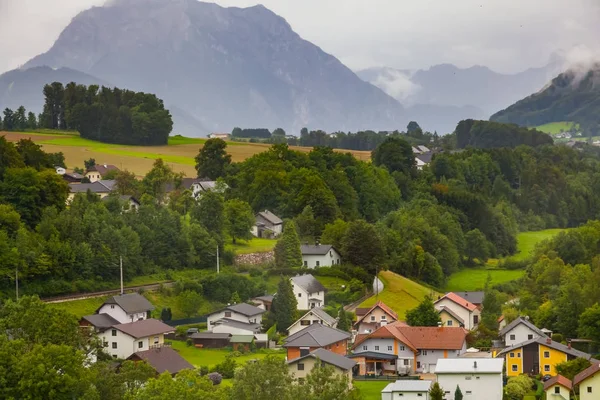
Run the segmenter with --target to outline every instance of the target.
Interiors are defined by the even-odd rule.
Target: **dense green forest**
[[[531,129],[524,128],[517,125],[486,121],[464,120],[459,123],[454,133],[456,135],[457,147],[462,149],[467,147],[482,148],[491,148],[514,147],[521,145],[534,146],[532,147],[551,144],[553,141],[550,135]]]

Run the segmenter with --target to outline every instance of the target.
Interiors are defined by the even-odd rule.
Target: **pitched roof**
[[[388,384],[382,391],[382,393],[405,392],[429,392],[432,382],[433,381],[425,380],[396,380],[398,381]]]
[[[350,358],[354,358],[363,357],[371,359],[393,360],[397,359],[397,355],[384,353],[380,353],[371,351],[366,351],[362,352],[354,353],[348,356]]]
[[[485,292],[483,291],[466,291],[458,292],[456,291],[452,293],[454,293],[462,298],[471,302],[472,303],[477,305],[482,304],[485,296]]]
[[[145,297],[138,293],[129,293],[125,294],[121,294],[113,296],[107,299],[103,304],[96,312],[103,306],[107,304],[115,304],[122,308],[126,313],[130,314],[149,311],[155,308]]]
[[[230,339],[229,339],[231,343],[250,343],[255,339],[254,336],[255,335],[231,335]]]
[[[498,333],[500,337],[504,336],[518,325],[522,324],[526,326],[533,331],[542,337],[547,337],[543,332],[527,319],[519,317],[506,326]]]
[[[302,255],[326,255],[331,249],[335,250],[332,245],[322,244],[318,244],[320,245],[301,245],[301,251]]]
[[[303,275],[298,275],[290,278],[295,284],[303,289],[308,293],[315,293],[325,291],[325,288],[313,275],[307,274]]]
[[[372,308],[361,308],[359,307],[355,309],[355,313],[357,317],[363,316]]]
[[[110,189],[98,181],[92,183],[69,183],[70,193],[86,193],[89,189],[93,193],[109,193]]]
[[[573,386],[572,381],[567,378],[561,375],[556,375],[544,383],[544,390],[546,390],[555,385],[561,385],[566,388],[570,390],[574,387]]]
[[[138,200],[134,197],[131,195],[119,195],[117,196],[116,196],[119,200],[123,202],[127,202],[132,201],[138,204],[140,204]],[[114,198],[112,195],[110,195],[105,197],[101,200],[104,202],[106,202]]]
[[[114,170],[119,171],[119,170],[115,165],[107,164],[96,164],[88,169],[86,172],[95,171],[99,172],[102,175],[106,174],[109,171]]]
[[[374,332],[360,339],[357,339],[353,347],[355,348],[361,343],[372,338],[395,338],[410,348],[414,351],[423,350],[457,350],[463,348],[467,333],[465,329],[458,327],[413,327],[407,326],[402,322],[397,322],[380,327]]]
[[[600,371],[600,362],[596,362],[592,364],[592,365],[575,376],[573,380],[573,385],[578,385],[585,380],[590,377],[594,375]]]
[[[282,347],[323,347],[343,340],[347,340],[352,336],[347,332],[346,332],[320,324],[312,324],[285,339],[285,343]]]
[[[416,155],[415,158],[420,160],[421,161],[425,164],[429,164],[431,162],[433,155],[433,153],[429,152],[424,152]]]
[[[448,307],[442,306],[439,311],[438,313],[446,312],[447,313],[457,320],[459,322],[464,325],[464,320]]]
[[[273,295],[266,295],[264,296],[260,296],[253,298],[256,300],[260,300],[264,302],[272,302],[274,297]]]
[[[362,336],[363,335],[358,335],[354,343],[353,348],[357,348],[360,344],[369,339],[374,338],[394,338],[398,340],[403,343],[413,351],[417,352],[418,350],[404,334],[398,329],[400,325],[396,321],[395,323],[389,324],[382,326],[375,331],[370,334]]]
[[[67,172],[63,175],[68,176],[74,179],[82,180],[84,177],[83,175],[76,172]]]
[[[235,328],[243,329],[251,331],[255,331],[260,330],[261,326],[260,324],[252,323],[248,323],[227,318],[224,318],[214,322],[216,323],[214,324],[229,326]]]
[[[194,339],[229,339],[232,335],[229,333],[223,333],[203,332],[197,332],[189,336],[189,338]]]
[[[156,319],[148,319],[144,320],[138,320],[138,321],[129,323],[114,325],[113,328],[135,338],[141,338],[166,333],[175,332],[174,328]]]
[[[569,347],[544,336],[545,337],[538,337],[515,345],[504,349],[498,353],[498,356],[503,355],[510,352],[523,347],[534,343],[545,346],[564,353],[572,356],[578,358],[583,358],[591,361],[592,363],[597,361],[589,354]]]
[[[265,313],[267,310],[245,303],[230,305],[224,308],[224,310],[230,310],[248,317]]]
[[[136,358],[144,360],[156,370],[160,374],[166,371],[172,374],[175,374],[185,369],[194,369],[193,365],[188,362],[172,348],[168,347],[159,347],[161,348],[152,349],[145,351],[137,352],[128,358]]]
[[[437,362],[435,369],[435,374],[446,373],[450,374],[457,373],[502,373],[505,360],[496,358],[482,358],[478,359],[472,358],[466,358],[444,359],[440,358]]]
[[[258,212],[258,215],[275,225],[282,224],[283,222],[280,218],[268,210]]]
[[[354,325],[357,326],[366,318],[368,314],[370,314],[374,309],[379,308],[383,311],[388,315],[393,318],[394,321],[398,319],[398,316],[396,312],[395,312],[389,307],[384,303],[381,301],[377,301],[375,305],[374,305],[364,314],[358,319]],[[391,322],[393,321],[389,321],[387,322]]]
[[[315,315],[325,322],[330,326],[335,324],[336,320],[336,319],[330,316],[324,309],[320,307],[316,307],[308,311],[301,317],[292,324],[287,330],[289,331],[290,328],[297,324],[303,319],[307,316],[311,314]]]
[[[85,320],[95,327],[99,329],[107,329],[114,325],[120,324],[118,321],[108,314],[102,313],[103,314],[98,314],[88,315],[81,318]]]
[[[105,186],[105,187],[111,191],[115,188],[116,184],[116,180],[99,180],[98,182]]]
[[[478,308],[474,304],[452,292],[450,292],[445,295],[436,301],[435,304],[442,301],[442,300],[447,299],[464,308],[472,312],[473,311]]]
[[[316,358],[326,363],[337,367],[344,370],[350,370],[356,365],[355,361],[348,358],[324,349],[320,348],[311,352],[307,355],[294,359],[288,361],[287,364],[293,364],[297,362],[305,359],[309,357]]]

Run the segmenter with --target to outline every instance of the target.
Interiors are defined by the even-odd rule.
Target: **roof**
[[[365,313],[359,318],[358,319],[354,325],[357,326],[367,317],[367,315],[371,313],[374,309],[379,308],[387,314],[393,318],[393,320],[397,320],[398,316],[396,312],[395,312],[389,307],[384,303],[380,301],[377,301],[375,305],[374,305]],[[387,322],[391,322],[393,321],[389,321]]]
[[[145,297],[138,293],[129,293],[125,294],[121,294],[113,296],[107,299],[103,304],[96,312],[103,306],[107,304],[115,304],[122,308],[126,313],[131,314],[141,312],[146,312],[154,309],[154,307]]]
[[[86,173],[94,170],[98,172],[102,175],[106,174],[109,171],[114,170],[119,171],[119,170],[115,165],[107,164],[97,164],[87,169]]]
[[[322,324],[312,324],[285,339],[285,343],[283,347],[323,347],[343,340],[347,340],[352,336],[348,333]]]
[[[573,380],[573,385],[578,385],[585,380],[600,371],[600,363],[596,362],[592,364],[592,365],[575,376]]]
[[[506,326],[501,330],[499,332],[499,336],[502,337],[512,330],[518,325],[523,324],[536,333],[542,337],[546,337],[545,333],[543,332],[527,319],[519,317]]]
[[[417,159],[421,160],[424,164],[430,164],[433,156],[433,153],[429,152],[423,152],[425,153],[418,154],[414,157]]]
[[[176,329],[156,319],[146,319],[134,322],[122,324],[114,325],[113,328],[135,338],[141,338],[165,333],[174,332]]]
[[[364,352],[353,353],[347,357],[353,358],[362,357],[373,359],[393,360],[397,359],[397,355],[384,353],[380,353],[371,351],[366,351]]]
[[[478,307],[469,301],[464,299],[456,294],[452,292],[449,292],[435,302],[436,304],[444,299],[447,299],[464,308],[470,311],[474,311]]]
[[[265,313],[267,310],[245,303],[241,303],[239,304],[230,305],[220,310],[215,312],[210,314],[210,315],[221,312],[225,310],[229,310],[248,317]]]
[[[156,370],[160,374],[166,371],[172,374],[175,374],[185,369],[194,369],[194,367],[182,357],[173,349],[169,347],[159,347],[161,348],[152,349],[135,353],[128,358],[138,358],[144,360]]]
[[[359,317],[364,315],[372,308],[356,308],[355,311],[356,316]]]
[[[272,302],[274,297],[273,295],[266,295],[264,296],[259,296],[254,298],[253,300],[259,300],[265,302]]]
[[[85,177],[83,175],[76,172],[67,172],[63,175],[67,176],[72,177],[72,178],[81,180]]]
[[[229,333],[224,333],[202,332],[198,332],[189,336],[189,338],[194,339],[226,339],[228,340],[232,335]]]
[[[561,385],[569,390],[571,390],[573,386],[572,381],[567,378],[561,375],[556,375],[544,383],[544,390],[546,390],[555,385]]]
[[[398,381],[388,384],[382,391],[382,393],[405,392],[429,392],[432,382],[433,381],[425,380],[396,380]]]
[[[591,355],[573,348],[569,348],[568,346],[552,340],[544,336],[532,339],[506,348],[499,352],[497,356],[503,355],[510,352],[528,345],[536,343],[536,344],[545,346],[564,353],[572,356],[578,358],[583,358],[595,362]]]
[[[274,225],[282,224],[283,222],[280,218],[268,210],[258,212],[258,215],[270,222]]]
[[[230,339],[228,340],[232,343],[251,343],[254,339],[254,335],[231,335]]]
[[[452,293],[454,293],[462,298],[471,302],[472,303],[477,305],[482,304],[485,296],[485,292],[483,291],[466,291],[458,292],[456,291]]]
[[[313,276],[309,274],[301,275],[289,278],[293,281],[292,282],[303,289],[308,293],[315,293],[325,291],[325,287]]]
[[[134,197],[130,195],[118,195],[120,196],[116,196],[119,200],[123,202],[127,202],[132,201],[138,204],[139,204],[139,201]],[[102,199],[102,201],[106,202],[115,197],[111,196],[107,196]]]
[[[302,255],[326,255],[331,249],[335,250],[332,245],[320,244],[316,245],[301,245],[301,251]]]
[[[361,343],[371,338],[395,338],[410,348],[414,351],[423,350],[457,350],[462,348],[466,338],[467,332],[464,328],[456,327],[411,327],[402,322],[396,322],[382,326],[372,333],[355,341],[354,349]]]
[[[327,350],[319,348],[313,351],[307,355],[288,361],[287,364],[293,364],[297,362],[305,359],[309,357],[316,358],[320,360],[325,363],[332,365],[344,370],[350,370],[356,365],[355,361]]]
[[[109,193],[111,190],[104,185],[98,181],[92,183],[69,183],[70,193],[85,193],[89,190],[93,193]]]
[[[503,370],[504,360],[496,358],[466,358],[444,359],[440,358],[437,362],[435,369],[435,374],[446,373],[450,374],[457,373],[496,373],[501,374]]]
[[[97,328],[102,329],[107,329],[115,325],[119,324],[119,321],[118,321],[108,314],[103,313],[101,314],[96,314],[85,316],[81,318],[87,321],[92,325]]]
[[[261,326],[260,324],[251,323],[247,323],[227,318],[224,318],[214,322],[216,323],[214,324],[224,325],[236,328],[252,331],[260,330]]]
[[[97,181],[99,182],[111,191],[115,188],[116,184],[116,180],[101,180]]]
[[[426,152],[430,152],[431,150],[425,146],[423,145],[419,145],[417,146],[421,151]]]
[[[335,324],[336,320],[335,318],[330,316],[324,309],[320,307],[317,307],[310,310],[292,324],[287,330],[289,331],[289,329],[293,326],[297,324],[303,319],[310,314],[313,314],[320,318],[322,321],[326,322],[330,326]]]
[[[464,325],[464,320],[453,311],[449,308],[444,306],[441,306],[439,313],[446,312],[459,322]]]

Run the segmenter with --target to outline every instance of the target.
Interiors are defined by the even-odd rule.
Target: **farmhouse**
[[[120,323],[124,323],[133,322],[150,318],[151,312],[155,307],[144,297],[138,293],[127,293],[113,296],[106,300],[99,309],[96,310],[96,314],[106,314]]]
[[[573,388],[572,381],[561,375],[556,375],[544,383],[544,390],[547,399],[551,399],[555,398],[560,399],[570,399],[570,394]]]
[[[329,267],[335,265],[339,265],[341,262],[341,255],[332,245],[318,244],[316,245],[302,245],[301,248],[303,267],[308,268]]]
[[[592,365],[575,376],[573,380],[573,386],[579,386],[579,400],[594,400],[598,399],[600,392],[600,364],[598,361],[594,361]]]
[[[429,400],[429,391],[433,381],[425,380],[397,380],[397,381],[389,384],[381,391],[381,400],[394,400],[398,399],[407,400]]]
[[[349,333],[320,324],[313,324],[292,335],[288,336],[285,340],[283,347],[287,349],[287,359],[292,360],[307,355],[311,352],[320,348],[325,349],[343,356],[346,354],[348,341],[351,336]]]
[[[164,346],[164,334],[171,333],[176,330],[172,327],[158,320],[152,319],[145,319],[127,323],[114,325],[108,329],[98,333],[98,337],[103,343],[104,350],[114,358],[125,359],[137,352],[140,352]]]
[[[360,317],[359,317],[354,325],[354,329],[360,334],[369,333],[373,332],[382,326],[391,323],[396,322],[398,318],[397,314],[390,308],[379,300],[378,302]]]
[[[526,318],[519,317],[499,331],[499,336],[503,339],[505,346],[509,347],[534,339],[547,337],[543,331],[539,329]]]
[[[148,350],[136,352],[126,359],[136,362],[140,362],[145,361],[156,371],[157,375],[167,372],[174,375],[185,369],[194,369],[194,366],[188,362],[182,357],[176,351],[169,347],[156,347]]]
[[[69,194],[67,198],[67,204],[71,203],[76,194],[80,193],[84,194],[89,191],[97,195],[102,199],[106,197],[111,193],[112,189],[108,184],[105,184],[100,181],[96,181],[93,183],[69,183]]]
[[[256,214],[256,220],[255,224],[252,228],[252,233],[255,237],[264,238],[273,238],[277,237],[282,234],[283,226],[283,221],[277,216],[268,210],[260,212]]]
[[[292,324],[287,330],[289,335],[292,335],[313,324],[321,324],[330,327],[335,328],[337,324],[337,320],[331,316],[320,307],[317,307],[312,309],[305,314]]]
[[[300,275],[290,278],[292,285],[294,294],[297,300],[297,310],[307,310],[318,307],[325,307],[325,287],[313,276],[309,274],[305,274],[300,276]]]
[[[444,391],[446,400],[454,400],[455,387],[459,386],[463,395],[465,398],[493,400],[503,400],[503,385],[502,374],[504,361],[500,359],[472,359],[458,359],[454,360],[446,359],[440,359],[435,369],[437,381]]]
[[[330,351],[320,348],[319,348],[303,356],[287,361],[290,374],[301,383],[312,370],[319,361],[323,364],[333,366],[335,374],[346,375],[348,378],[350,385],[352,381],[352,370],[356,363],[356,362],[348,358]]]
[[[242,327],[244,326],[248,328],[255,325],[260,325],[262,321],[262,316],[267,310],[245,303],[230,305],[220,310],[213,312],[207,316],[207,322],[208,330],[216,331],[214,329],[216,325],[229,325],[233,326],[231,322],[239,322],[246,325],[241,325],[237,324],[237,326]],[[221,330],[216,330],[222,333],[226,333]],[[235,332],[228,332],[233,334]]]
[[[437,300],[434,304],[435,308],[440,313],[440,317],[444,326],[456,326],[463,327],[468,330],[472,330],[476,328],[479,322],[481,311],[476,305],[451,292]]]
[[[91,167],[86,171],[85,176],[92,183],[96,182],[103,179],[109,171],[120,171],[116,166],[108,164],[101,164],[99,165],[95,165]]]

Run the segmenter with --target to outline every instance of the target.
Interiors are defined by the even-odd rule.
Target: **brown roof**
[[[384,303],[380,301],[377,301],[377,303],[371,307],[368,311],[359,318],[355,324],[355,326],[358,326],[374,309],[379,308],[383,311],[389,316],[392,317],[393,321],[389,321],[387,322],[392,322],[398,320],[398,316],[396,312],[395,312],[389,307]]]
[[[450,300],[464,308],[468,309],[469,311],[473,311],[478,308],[477,307],[477,306],[467,300],[464,299],[456,294],[452,292],[450,292],[435,302],[437,303],[446,298]]]
[[[194,369],[193,365],[192,365],[183,358],[173,349],[169,347],[159,347],[161,348],[152,349],[135,353],[127,359],[138,360],[144,360],[156,370],[159,375],[167,370],[170,374],[175,374],[185,369]]]
[[[105,174],[109,171],[114,170],[119,171],[119,170],[115,165],[105,164],[96,164],[96,165],[88,169],[86,172],[92,171],[96,171],[100,173],[100,175],[104,175]]]
[[[597,363],[594,363],[589,367],[575,376],[573,380],[573,385],[577,385],[579,384],[588,378],[594,375],[598,372],[600,371],[600,363],[596,362]]]
[[[546,390],[551,387],[557,384],[562,386],[570,390],[572,389],[572,382],[567,378],[561,375],[556,375],[544,383],[544,390]]]
[[[403,328],[402,324],[392,323],[393,324],[388,324],[381,327],[374,332],[368,335],[361,335],[360,339],[357,335],[353,348],[355,348],[360,344],[366,340],[372,338],[396,338],[410,348],[415,352],[418,351],[417,349],[404,334],[400,332],[399,328]]]
[[[134,322],[122,324],[114,325],[113,328],[118,330],[131,336],[135,338],[140,338],[145,337],[172,332],[176,331],[174,328],[158,320],[154,319],[147,319],[145,320],[141,320]]]
[[[358,317],[364,316],[371,308],[356,308],[355,311],[355,313],[357,316]]]

